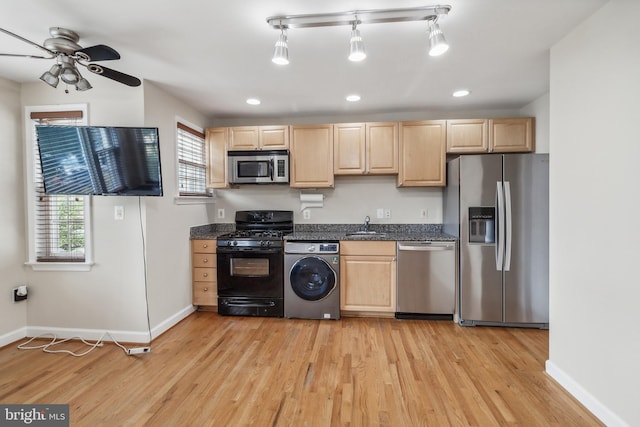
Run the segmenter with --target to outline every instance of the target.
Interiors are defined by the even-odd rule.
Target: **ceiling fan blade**
[[[137,78],[133,76],[108,68],[97,64],[88,64],[87,69],[91,72],[108,78],[129,86],[136,87],[141,85],[141,81]]]
[[[18,35],[12,32],[2,28],[0,28],[0,32],[4,33],[15,38],[33,46],[46,52],[50,54],[52,56],[50,57],[55,57],[56,53],[38,44]],[[5,56],[13,56],[11,55],[2,55]]]
[[[47,57],[34,55],[14,54],[4,53],[0,53],[0,56],[13,57],[23,57],[28,58],[47,59],[51,59],[54,57]]]
[[[115,60],[120,59],[119,53],[112,48],[108,46],[101,44],[81,49],[75,52],[76,55],[80,56],[82,60],[89,61],[96,61]]]

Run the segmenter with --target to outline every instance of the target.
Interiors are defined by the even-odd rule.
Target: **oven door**
[[[217,277],[218,297],[271,298],[283,298],[284,289],[283,282],[283,251],[270,249],[235,249],[217,248]]]

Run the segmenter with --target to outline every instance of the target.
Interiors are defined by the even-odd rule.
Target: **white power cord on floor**
[[[75,357],[80,357],[89,353],[98,347],[102,347],[104,344],[103,339],[104,341],[105,336],[109,336],[114,344],[121,348],[127,355],[146,353],[150,351],[150,347],[135,348],[129,349],[117,341],[109,331],[103,333],[101,337],[94,343],[89,342],[80,337],[73,337],[59,340],[55,334],[51,333],[46,333],[42,335],[33,337],[23,343],[18,345],[17,348],[21,350],[25,350],[42,349],[43,352],[50,353],[64,353],[69,354]],[[78,339],[91,348],[83,352],[77,353],[65,349],[59,350],[53,350],[49,348],[75,339]],[[50,342],[42,345],[28,346],[33,340],[47,337],[53,338]]]

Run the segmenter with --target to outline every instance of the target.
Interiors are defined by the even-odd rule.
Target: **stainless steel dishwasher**
[[[455,310],[456,276],[457,266],[456,243],[451,241],[398,241],[397,246],[397,299],[396,318],[403,319],[453,319]]]

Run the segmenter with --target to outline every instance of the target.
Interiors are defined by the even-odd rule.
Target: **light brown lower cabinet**
[[[396,308],[396,241],[340,241],[340,272],[341,310],[343,315],[389,317],[394,316]]]
[[[216,240],[191,240],[191,247],[192,271],[192,305],[204,308],[213,308],[217,307],[217,271],[216,248]]]

